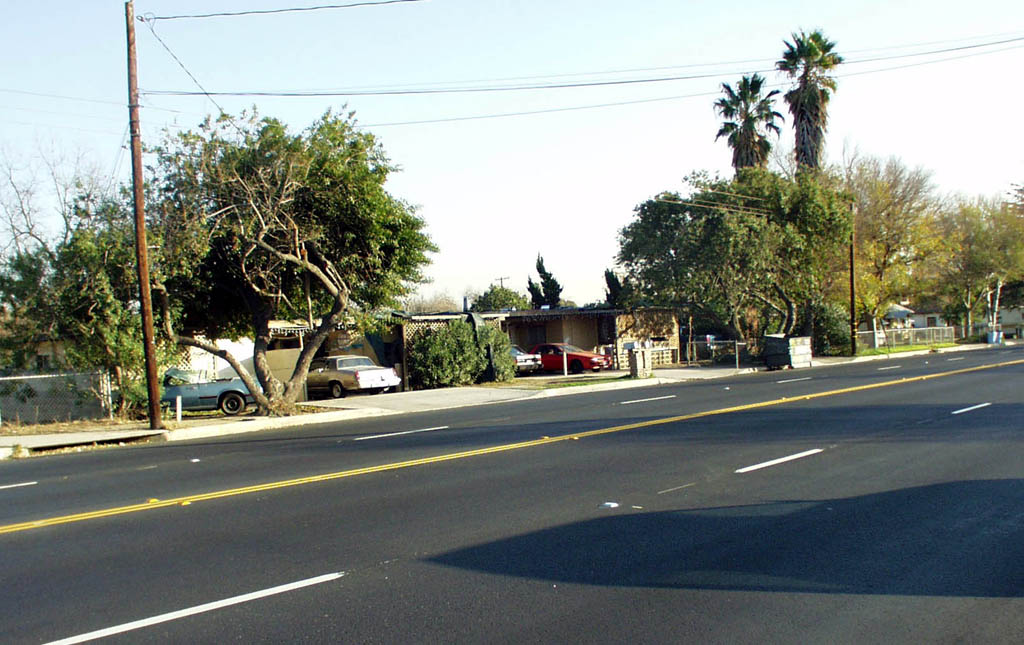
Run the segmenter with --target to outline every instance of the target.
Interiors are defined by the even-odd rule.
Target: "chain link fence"
[[[0,423],[36,424],[112,417],[113,403],[110,376],[104,372],[71,373],[7,376],[0,377]]]
[[[927,327],[920,328],[879,329],[875,332],[865,331],[857,333],[857,342],[858,348],[872,348],[893,347],[915,345],[929,345],[955,342],[956,338],[955,327]]]
[[[713,365],[733,365],[738,369],[742,358],[746,358],[747,343],[731,340],[701,340],[688,342],[685,345],[684,361],[689,364],[695,362],[709,362]]]

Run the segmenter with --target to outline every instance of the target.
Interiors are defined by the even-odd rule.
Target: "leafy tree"
[[[107,213],[93,214],[91,225],[78,227],[52,248],[16,252],[10,257],[0,273],[0,295],[9,318],[0,345],[9,365],[31,367],[37,343],[42,340],[58,341],[63,351],[55,368],[83,370],[103,369],[111,375],[119,395],[117,414],[128,416],[147,400],[142,336],[138,313],[138,294],[131,217],[118,203],[107,203]],[[173,360],[173,354],[165,344],[158,344],[159,355],[166,361]]]
[[[488,289],[476,298],[471,308],[472,311],[497,311],[509,309],[525,310],[530,308],[531,302],[526,296],[509,288],[492,284]]]
[[[528,277],[528,290],[530,294],[533,308],[538,309],[544,306],[557,307],[561,304],[560,295],[562,291],[562,287],[552,274],[546,270],[543,259],[539,253],[535,264],[540,280],[540,284],[533,282],[532,277]]]
[[[688,179],[694,191],[688,198],[668,193],[637,206],[635,220],[621,230],[618,259],[641,298],[659,305],[686,306],[716,329],[726,329],[732,336],[753,341],[765,331],[791,332],[798,321],[795,304],[824,289],[833,262],[850,232],[845,198],[806,172],[792,182],[760,169],[744,169],[731,183],[698,175]]]
[[[629,281],[624,282],[610,269],[606,269],[604,275],[606,285],[605,300],[605,304],[609,307],[615,309],[625,309],[631,307],[634,294]]]
[[[440,292],[427,296],[411,296],[402,300],[401,307],[404,311],[411,313],[431,313],[460,311],[461,307],[447,292]]]
[[[781,132],[774,119],[783,119],[782,115],[774,110],[773,97],[780,92],[774,89],[766,95],[762,95],[764,80],[759,74],[742,77],[735,90],[727,83],[721,84],[725,96],[715,101],[715,108],[719,115],[728,120],[722,125],[715,139],[725,136],[729,145],[733,149],[732,164],[736,170],[746,167],[764,167],[767,163],[772,146],[765,131],[773,132],[778,136]]]
[[[268,118],[207,120],[198,130],[170,136],[156,150],[157,193],[151,202],[157,230],[163,233],[162,252],[154,261],[154,292],[162,307],[165,333],[180,345],[199,347],[225,359],[245,381],[263,413],[288,414],[303,387],[310,361],[330,331],[349,315],[391,304],[422,278],[419,268],[427,262],[426,253],[434,249],[412,207],[389,194],[383,187],[393,169],[373,135],[358,129],[351,115],[341,117],[329,112],[300,134],[291,134],[281,122]],[[290,378],[283,383],[271,373],[267,360],[271,319],[308,318],[318,322],[304,343]],[[213,345],[212,339],[244,333],[253,336],[255,380],[235,357]],[[181,316],[180,332],[170,326],[177,311]]]
[[[908,296],[920,281],[917,276],[923,269],[923,262],[938,250],[940,238],[935,229],[939,207],[929,172],[919,168],[910,169],[895,157],[884,161],[876,158],[853,159],[846,172],[846,186],[856,202],[856,253],[858,309],[870,320],[875,321],[881,318],[892,304]]]
[[[836,80],[828,74],[843,61],[843,57],[834,51],[836,43],[827,39],[819,29],[809,33],[803,32],[792,34],[792,42],[784,42],[786,48],[781,59],[776,64],[777,69],[796,80],[796,85],[783,96],[789,107],[795,129],[795,151],[798,167],[819,168],[828,118],[827,109],[831,95],[836,89]]]

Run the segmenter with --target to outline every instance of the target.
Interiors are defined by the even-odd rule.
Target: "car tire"
[[[578,360],[573,360],[570,364],[569,368],[570,372],[576,374],[580,374],[584,372],[583,364]]]
[[[234,416],[239,414],[245,409],[246,405],[245,398],[240,394],[236,392],[227,392],[220,399],[218,406],[222,413],[229,416]]]
[[[332,398],[344,398],[346,394],[346,391],[343,385],[339,382],[335,381],[330,383],[330,394]]]

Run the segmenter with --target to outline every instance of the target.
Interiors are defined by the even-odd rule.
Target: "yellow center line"
[[[451,461],[615,433],[779,405],[799,400],[808,400],[845,394],[984,370],[1023,364],[1023,359],[993,364],[826,391],[741,405],[603,428],[587,431],[416,459],[254,485],[123,506],[115,507],[0,526],[0,534],[10,533],[94,519],[195,503],[365,475]]]

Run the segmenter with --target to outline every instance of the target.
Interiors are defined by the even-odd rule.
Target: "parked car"
[[[181,396],[181,410],[193,411],[220,409],[224,414],[233,416],[243,412],[248,404],[253,403],[254,399],[242,380],[238,377],[219,379],[208,377],[206,372],[171,368],[165,372],[163,380],[164,392],[160,403],[175,407],[177,397]]]
[[[348,392],[364,391],[374,393],[381,393],[398,386],[401,381],[394,369],[377,366],[369,357],[359,355],[341,355],[315,359],[311,362],[307,379],[307,388],[310,394],[329,395],[334,398],[344,397]]]
[[[612,364],[610,357],[581,349],[575,346],[564,343],[545,343],[534,346],[531,351],[540,355],[543,369],[547,371],[563,371],[563,353],[565,357],[565,363],[570,371],[574,373],[581,373],[585,370],[590,369],[594,371],[611,368]]]
[[[510,351],[516,362],[516,374],[536,372],[534,371],[540,370],[542,366],[540,354],[530,353],[527,352],[517,345],[512,345]]]

